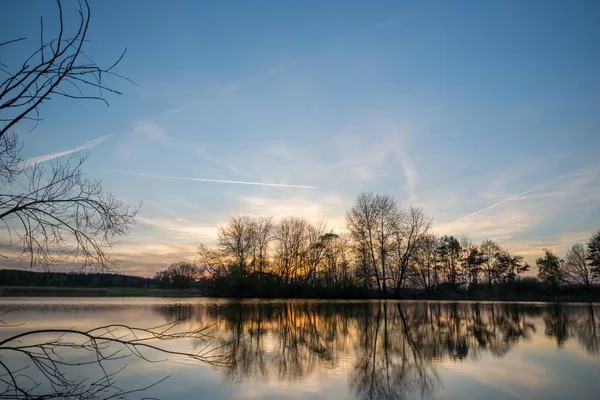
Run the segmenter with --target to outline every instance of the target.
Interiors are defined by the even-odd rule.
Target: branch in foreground
[[[39,115],[39,107],[43,102],[59,97],[74,99],[89,99],[101,101],[108,105],[103,93],[122,94],[109,86],[104,81],[105,76],[111,76],[131,81],[117,74],[113,70],[125,55],[126,48],[113,64],[107,67],[99,67],[84,51],[83,46],[87,39],[91,13],[87,0],[79,1],[78,13],[79,19],[76,31],[70,36],[64,23],[64,13],[61,2],[57,0],[59,25],[56,37],[50,40],[44,39],[44,21],[40,19],[40,30],[39,47],[19,66],[11,68],[7,65],[0,63],[0,77],[4,74],[4,80],[0,80],[0,122],[5,122],[4,126],[0,126],[0,138],[9,132],[15,125],[24,120],[34,121],[34,128],[41,119]],[[20,42],[27,38],[18,38],[0,43],[0,48]]]
[[[128,395],[148,389],[164,381],[168,376],[159,381],[140,388],[124,390],[118,386],[117,376],[127,367],[126,361],[129,357],[151,363],[165,361],[165,356],[183,357],[215,367],[223,367],[229,365],[231,357],[225,350],[226,346],[214,346],[212,338],[212,325],[189,331],[178,329],[183,321],[176,321],[151,328],[140,328],[119,324],[106,325],[86,331],[74,329],[46,329],[23,332],[0,341],[0,385],[0,398],[29,399],[46,399],[59,398],[82,399],[104,399],[123,398]],[[168,348],[166,343],[185,339],[192,340],[194,351],[188,352]],[[2,361],[9,357],[13,361],[9,364]],[[85,377],[79,377],[84,370]],[[44,339],[51,335],[52,339]]]

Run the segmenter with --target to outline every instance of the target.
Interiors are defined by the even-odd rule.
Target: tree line
[[[346,215],[345,231],[338,232],[328,229],[325,222],[311,222],[304,218],[288,217],[276,221],[270,217],[233,216],[226,225],[219,228],[216,248],[200,244],[195,262],[179,262],[156,274],[155,280],[160,287],[169,288],[199,287],[210,295],[261,296],[377,297],[390,298],[417,296],[433,298],[442,294],[460,294],[493,293],[524,288],[549,294],[559,293],[559,287],[592,289],[600,279],[600,232],[596,233],[585,246],[577,243],[570,249],[565,260],[560,260],[548,249],[546,255],[536,261],[540,281],[521,277],[530,267],[521,256],[512,254],[490,238],[477,244],[467,237],[437,236],[432,231],[432,220],[418,207],[403,207],[390,195],[365,192],[360,194]]]
[[[154,285],[154,280],[150,278],[135,276],[112,273],[79,273],[51,272],[47,271],[43,272],[5,269],[0,271],[0,286],[32,286],[55,287],[147,287]]]

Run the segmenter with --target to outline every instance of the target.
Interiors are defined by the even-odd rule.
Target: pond
[[[62,393],[61,397],[84,398],[84,391],[94,387],[97,398],[112,398],[211,399],[451,399],[596,398],[600,390],[600,304],[542,304],[534,303],[272,300],[128,298],[0,298],[3,325],[0,329],[0,393],[4,389],[3,399],[26,397],[11,384],[13,378],[24,391],[32,393]],[[139,343],[156,345],[173,353],[161,353],[148,346],[139,354],[118,342],[97,341],[98,353],[108,356],[104,362],[106,371],[99,370],[97,360],[89,360],[89,339],[49,330],[87,331],[109,325],[102,337],[133,338],[132,333],[119,324],[140,328],[169,327],[165,334],[178,333],[172,337],[150,337]],[[34,358],[38,357],[50,367],[60,368],[71,388],[53,388]],[[6,343],[6,338],[26,332],[31,333]],[[47,359],[62,360],[63,364],[50,364]],[[110,386],[101,379],[110,374]],[[21,348],[30,349],[34,356],[24,353]],[[191,358],[184,354],[208,356]],[[186,336],[185,332],[202,332]]]

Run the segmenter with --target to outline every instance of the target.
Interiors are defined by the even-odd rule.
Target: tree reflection
[[[546,335],[561,346],[573,336],[591,354],[599,355],[599,322],[595,305],[572,307],[556,304],[546,306],[502,303],[385,302],[341,302],[297,301],[255,302],[232,301],[227,303],[198,305],[191,308],[185,305],[164,307],[156,309],[170,321],[186,317],[190,320],[216,327],[218,344],[222,351],[233,355],[233,362],[224,370],[227,379],[232,381],[253,380],[299,381],[321,378],[331,370],[342,367],[347,370],[350,388],[358,399],[395,399],[409,397],[431,397],[443,387],[435,367],[441,361],[477,360],[484,352],[499,358],[505,356],[522,340],[528,340],[536,331],[536,327],[544,327]]]
[[[590,304],[584,307],[578,306],[567,306],[558,304],[554,304],[547,307],[546,312],[543,318],[545,325],[545,334],[554,339],[558,347],[562,347],[570,338],[575,337],[580,345],[591,355],[600,355],[600,321],[597,314],[598,313],[597,306]]]
[[[600,355],[600,320],[597,315],[597,312],[591,304],[586,307],[585,314],[576,324],[576,333],[579,343],[585,348],[588,353],[596,355]]]
[[[548,307],[547,311],[543,318],[545,325],[545,334],[550,337],[554,338],[559,348],[562,347],[565,343],[572,335],[570,331],[568,316],[564,311],[564,307],[559,304],[555,304]]]
[[[371,399],[393,399],[402,398],[411,393],[418,393],[423,397],[428,397],[433,394],[439,385],[439,379],[432,363],[426,356],[421,343],[413,337],[402,308],[398,304],[395,308],[388,304],[384,303],[379,305],[375,317],[365,321],[365,332],[351,378],[351,386],[358,398]]]

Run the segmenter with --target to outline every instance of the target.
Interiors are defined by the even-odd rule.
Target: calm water
[[[139,358],[128,358],[112,362],[127,367],[114,376],[122,390],[144,387],[169,375],[167,380],[143,392],[133,394],[126,398],[158,397],[164,399],[200,398],[207,399],[391,399],[414,398],[464,399],[597,398],[600,391],[600,305],[581,305],[427,302],[237,301],[206,299],[106,298],[0,298],[0,309],[11,311],[0,318],[7,324],[22,322],[26,325],[0,328],[0,340],[22,331],[53,328],[91,329],[102,325],[120,323],[148,328],[177,320],[185,320],[178,329],[190,330],[211,324],[212,337],[200,340],[185,338],[164,344],[167,348],[187,352],[214,349],[213,354],[232,354],[231,362],[216,367],[182,357],[170,356],[164,361],[151,363]],[[0,349],[0,360],[12,370],[24,368],[29,362],[20,354]],[[74,380],[95,376],[94,365],[74,367],[69,372]],[[77,349],[66,349],[62,357],[78,359]],[[31,365],[20,374],[39,380]],[[37,342],[55,340],[57,334],[42,334]],[[154,360],[166,358],[151,354]],[[111,365],[111,371],[118,371],[117,366]]]

